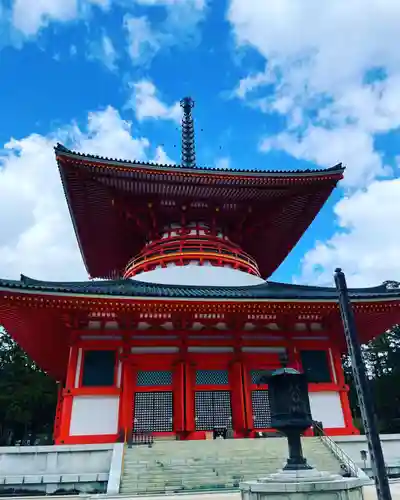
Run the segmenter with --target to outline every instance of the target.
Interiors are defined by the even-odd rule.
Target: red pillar
[[[122,368],[120,402],[120,426],[124,433],[125,440],[132,434],[133,426],[133,377],[134,374],[132,365],[129,360],[129,357],[124,356],[122,359]]]
[[[252,391],[250,376],[249,372],[247,368],[246,364],[243,364],[243,384],[245,389],[244,398],[244,404],[246,405],[245,422],[246,430],[250,431],[254,428],[253,415],[252,399],[251,395]]]
[[[233,429],[240,435],[243,435],[246,428],[244,404],[244,399],[242,379],[242,363],[239,361],[233,361],[230,367],[229,373],[231,390],[231,397]]]
[[[342,364],[340,352],[336,348],[331,348],[331,353],[333,364],[333,368],[336,377],[343,414],[345,427],[346,427],[346,434],[359,434],[359,430],[355,428],[348,395],[349,391],[349,387],[345,382],[344,372]]]
[[[53,437],[54,442],[57,442],[58,439],[61,431],[61,419],[62,415],[63,393],[63,385],[60,381],[57,384],[57,402],[55,416],[54,424]]]
[[[130,394],[130,404],[126,410],[126,416],[128,424],[128,428],[131,433],[134,428],[134,420],[135,400],[135,396],[137,376],[138,367],[134,363],[130,363],[130,384],[129,382],[130,390],[129,388]]]
[[[173,426],[174,432],[180,433],[180,432],[184,431],[185,417],[184,392],[185,362],[179,361],[174,368],[173,373],[173,392],[174,424]]]
[[[185,364],[186,378],[186,385],[185,389],[186,393],[186,403],[185,407],[186,417],[186,432],[195,432],[195,416],[194,399],[195,377],[195,366],[188,362]]]
[[[74,388],[76,371],[77,367],[78,358],[78,354],[79,350],[77,346],[73,345],[70,348],[70,353],[68,365],[67,370],[67,374],[66,378],[65,389],[70,389]]]
[[[60,417],[59,428],[55,442],[57,444],[63,444],[68,437],[69,433],[72,411],[73,395],[72,397],[71,391],[74,387],[75,383],[75,377],[76,373],[79,348],[75,345],[71,345],[66,378],[65,387],[62,391],[61,397],[62,399],[62,405],[60,409]]]

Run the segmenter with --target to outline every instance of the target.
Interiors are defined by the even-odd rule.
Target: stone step
[[[220,474],[226,474],[226,473],[239,475],[241,474],[254,472],[267,473],[271,471],[273,472],[282,467],[283,463],[276,467],[277,464],[266,463],[258,466],[251,464],[245,464],[241,467],[231,467],[227,465],[226,467],[213,467],[197,469],[186,469],[181,471],[177,470],[169,470],[155,469],[141,474],[133,473],[130,471],[124,471],[123,478],[146,478],[157,477],[176,478],[213,473]],[[319,469],[324,470],[329,470],[337,472],[341,469],[337,463],[330,464],[326,463]],[[326,467],[330,465],[332,467]]]
[[[281,437],[272,439],[249,439],[233,440],[156,442],[152,448],[138,446],[126,449],[120,492],[126,494],[166,493],[215,490],[237,488],[240,481],[262,477],[282,468],[287,456],[287,441]],[[319,469],[337,473],[340,469],[340,464],[331,453],[318,438],[304,438],[303,443],[305,455],[311,465],[317,465]]]
[[[120,492],[129,494],[130,493],[160,492],[167,491],[198,490],[205,489],[210,490],[224,488],[231,488],[238,487],[238,481],[226,479],[215,478],[213,479],[197,479],[188,481],[184,481],[181,485],[168,485],[160,483],[131,483],[122,487]]]
[[[232,457],[226,456],[211,456],[199,458],[190,458],[172,459],[156,457],[152,461],[148,461],[144,463],[139,461],[129,459],[125,459],[125,466],[133,468],[147,468],[157,466],[165,466],[172,467],[186,465],[200,465],[204,464],[208,465],[211,463],[242,463],[250,461],[255,462],[265,462],[266,459],[271,460],[285,460],[285,454],[264,454],[266,455],[257,456],[251,455],[247,457],[236,456]]]
[[[271,472],[277,470],[273,467],[264,466],[262,467],[250,467],[248,466],[244,468],[229,468],[229,467],[218,469],[200,470],[186,471],[178,472],[180,471],[169,472],[155,471],[151,473],[143,474],[135,474],[123,473],[123,479],[147,480],[153,478],[179,479],[195,476],[218,475],[224,475],[229,474],[230,476],[237,475],[237,476],[249,473],[257,473],[266,474],[271,471]]]
[[[284,465],[285,461],[285,457],[274,457],[268,456],[261,459],[254,460],[224,459],[217,460],[215,459],[210,459],[206,461],[184,461],[180,463],[163,462],[148,464],[146,466],[129,463],[125,463],[124,468],[131,473],[147,473],[156,470],[163,470],[170,471],[188,469],[194,470],[195,469],[200,470],[203,468],[212,468],[228,466],[231,467],[241,467],[245,464],[250,463],[255,466],[259,465],[263,465],[268,462]],[[318,466],[320,469],[324,464],[329,466],[337,463],[336,459],[329,457],[313,457],[308,459],[311,465]]]

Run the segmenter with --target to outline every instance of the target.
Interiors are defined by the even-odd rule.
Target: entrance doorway
[[[160,370],[138,370],[135,374],[133,394],[133,410],[132,414],[133,420],[133,431],[138,432],[169,433],[173,431],[174,406],[173,389],[173,373],[170,369]]]
[[[162,391],[160,392],[136,392],[134,399],[134,415],[133,430],[141,432],[173,432],[173,395],[172,391]]]
[[[253,420],[253,425],[254,429],[266,429],[271,427],[271,417],[270,404],[269,399],[268,390],[253,390],[251,393],[252,408]]]
[[[232,429],[232,415],[230,391],[195,391],[195,415],[196,431],[210,431],[216,428],[223,428]]]

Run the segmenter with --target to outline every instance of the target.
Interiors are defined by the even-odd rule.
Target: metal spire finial
[[[182,125],[182,145],[181,158],[182,166],[185,167],[192,168],[196,166],[195,147],[194,122],[192,115],[192,109],[194,106],[194,100],[190,97],[185,97],[179,102],[183,110]]]

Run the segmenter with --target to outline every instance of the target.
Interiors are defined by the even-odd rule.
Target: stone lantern
[[[301,435],[312,425],[312,421],[306,376],[291,368],[284,367],[277,370],[271,375],[264,375],[260,377],[259,384],[268,384],[271,416],[271,426],[287,436],[289,451],[289,457],[283,469],[267,476],[256,480],[240,483],[241,496],[242,500],[269,500],[273,498],[277,500],[308,500],[312,499],[325,500],[358,500],[363,497],[362,487],[369,482],[369,478],[364,474],[365,477],[358,477],[344,478],[337,474],[317,470],[309,465],[302,452]]]
[[[312,426],[312,419],[308,391],[308,383],[305,375],[292,368],[282,368],[275,371],[268,379],[271,416],[271,426],[286,435],[288,441],[289,457],[283,470],[304,470],[311,469],[303,455],[301,440],[301,436],[308,427]]]

